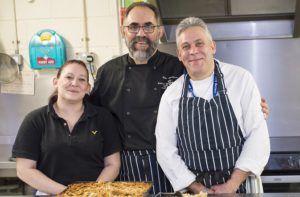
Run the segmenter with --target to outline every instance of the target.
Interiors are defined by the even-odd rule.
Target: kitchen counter
[[[9,160],[11,156],[12,145],[6,144],[0,144],[0,177],[16,177],[16,162],[12,161]],[[300,197],[300,193],[265,193],[263,194],[232,194],[212,195],[208,195],[208,197]],[[32,195],[12,195],[14,196],[9,196],[12,197],[32,197]],[[167,196],[171,197],[171,194]],[[153,197],[155,196],[151,196],[149,197]]]
[[[300,193],[265,193],[261,194],[230,194],[214,195],[207,195],[210,197],[210,196],[213,197],[299,197],[300,195]]]
[[[215,195],[209,194],[208,197],[299,197],[300,195],[300,193],[265,193],[261,194],[217,194]],[[163,195],[160,197],[172,197],[172,195]],[[160,196],[158,195],[157,195],[158,197]]]
[[[16,163],[13,161],[11,161],[9,160],[11,156],[12,145],[8,144],[0,144],[0,177],[16,177]]]

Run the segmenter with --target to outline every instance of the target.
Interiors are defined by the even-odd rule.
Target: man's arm
[[[211,189],[213,192],[214,193],[236,193],[236,192],[240,186],[246,179],[250,174],[249,172],[246,172],[239,169],[235,168],[232,174],[230,179],[226,182],[223,184],[212,186]]]
[[[168,91],[168,88],[162,97],[160,104],[157,121],[156,128],[156,143],[157,159],[160,165],[167,177],[171,183],[175,191],[179,191],[186,188],[196,180],[196,176],[189,170],[185,163],[178,154],[176,129],[177,123],[175,119],[174,121],[173,114],[174,107],[178,107],[178,104],[171,104],[171,102],[167,101],[166,95]]]

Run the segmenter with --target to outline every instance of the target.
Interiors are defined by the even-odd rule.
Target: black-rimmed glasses
[[[129,26],[125,26],[123,27],[127,27],[129,32],[132,33],[138,33],[140,30],[141,27],[145,33],[153,33],[156,27],[159,27],[159,25],[147,25],[143,26],[135,25],[127,25]]]

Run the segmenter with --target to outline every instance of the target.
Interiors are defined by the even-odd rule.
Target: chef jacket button
[[[131,113],[130,112],[126,112],[126,115],[130,115]]]
[[[133,68],[130,66],[127,68],[130,70]]]
[[[131,91],[131,88],[126,88],[126,91],[129,92]]]
[[[152,68],[155,70],[158,68],[155,66]]]
[[[65,121],[64,126],[67,126],[67,123]]]
[[[127,138],[131,138],[133,136],[129,134],[128,133]]]
[[[153,113],[157,114],[157,110],[154,110]]]
[[[155,87],[152,89],[155,91],[157,91],[157,88]]]

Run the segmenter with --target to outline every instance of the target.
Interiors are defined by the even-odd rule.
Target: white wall
[[[43,29],[53,29],[64,38],[66,46],[68,59],[75,57],[75,52],[85,52],[84,41],[83,43],[84,33],[83,6],[83,0],[15,0],[17,24],[17,34],[19,42],[19,50],[24,59],[25,66],[29,68],[29,56],[28,47],[31,37],[37,32]],[[122,45],[120,41],[117,2],[117,0],[86,0],[87,25],[88,39],[89,37],[88,50],[96,54],[96,67],[98,67],[113,57],[121,54],[122,50]],[[13,54],[16,48],[14,43],[15,37],[13,0],[0,0],[0,52],[9,54]]]
[[[40,30],[49,28],[54,30],[63,37],[67,48],[67,58],[74,58],[76,52],[85,52],[85,48],[82,39],[84,35],[83,4],[83,0],[0,0],[0,53],[14,54],[15,50],[15,39],[14,16],[13,2],[16,1],[16,14],[19,45],[20,54],[24,57],[24,70],[30,70],[28,45],[33,35]],[[89,51],[96,54],[96,66],[97,68],[113,57],[121,55],[124,48],[119,33],[119,25],[117,0],[86,0],[87,26]],[[26,114],[37,108],[47,104],[48,98],[53,90],[52,79],[56,74],[57,69],[42,69],[38,70],[34,70],[35,77],[34,88],[34,95],[28,95],[0,93],[0,144],[13,144],[18,129]],[[93,83],[91,78],[91,85]]]

